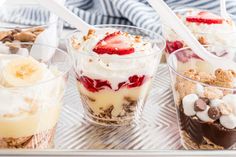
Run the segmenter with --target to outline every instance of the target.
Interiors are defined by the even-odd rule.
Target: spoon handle
[[[208,58],[210,54],[207,51],[197,40],[192,34],[189,30],[175,14],[167,5],[163,0],[148,0],[149,3],[153,8],[160,15],[161,19],[165,21],[184,41],[189,46],[196,52],[198,56],[205,60],[206,60],[210,59]]]
[[[78,29],[83,32],[87,32],[89,28],[93,28],[94,27],[90,25],[85,22],[79,17],[74,14],[68,9],[64,6],[59,3],[55,0],[38,0],[38,2],[41,6],[46,8],[50,11],[54,13],[61,18],[70,24]]]
[[[229,19],[230,18],[227,12],[226,5],[226,0],[220,0],[220,10],[221,16],[225,19]]]

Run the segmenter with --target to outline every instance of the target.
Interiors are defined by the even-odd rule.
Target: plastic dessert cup
[[[231,70],[213,69],[211,65],[201,59],[189,48],[182,48],[172,53],[168,58],[168,62],[171,78],[173,92],[178,116],[181,139],[183,146],[187,149],[234,149],[236,142],[236,73]],[[224,49],[230,47],[212,46],[205,46],[211,52],[225,51]],[[236,52],[236,48],[231,47],[231,51]]]
[[[215,45],[228,46],[230,47],[234,45],[234,41],[236,40],[236,27],[234,23],[235,18],[231,15],[232,21],[230,20],[225,20],[221,18],[218,14],[203,10],[200,10],[192,8],[187,8],[183,9],[175,10],[175,12],[184,23],[190,30],[193,34],[199,41],[201,44],[206,45]],[[168,26],[164,24],[163,25],[162,29],[163,31],[163,35],[166,40],[166,44],[165,53],[166,59],[173,52],[183,47],[187,47],[187,46],[181,38]],[[228,49],[226,54],[226,52],[221,52],[215,55],[222,57],[225,57],[231,59],[235,55],[229,50]]]
[[[139,119],[150,89],[152,80],[156,71],[158,65],[165,45],[163,38],[156,33],[130,26],[108,25],[98,26],[102,28],[111,27],[120,31],[114,32],[110,32],[102,34],[96,34],[95,30],[90,30],[87,35],[82,34],[78,31],[74,32],[68,39],[68,51],[73,56],[75,77],[76,77],[78,89],[84,108],[86,117],[91,121],[97,124],[106,125],[125,125],[130,124],[133,122],[138,122]]]
[[[1,69],[0,79],[0,148],[13,149],[21,148],[26,149],[44,149],[53,147],[53,140],[58,119],[60,114],[68,73],[72,66],[72,61],[67,53],[59,49],[43,45],[37,45],[41,47],[53,49],[55,52],[54,54],[47,63],[41,62],[31,56],[27,56],[12,54],[9,55],[10,48],[1,44],[0,49],[0,71]],[[31,51],[26,48],[22,48],[19,46],[17,51]]]
[[[62,30],[63,24],[58,18],[57,16],[42,8],[37,3],[31,2],[28,3],[24,2],[24,4],[19,3],[15,2],[14,3],[6,1],[6,3],[0,7],[0,20],[1,24],[0,29],[0,42],[3,43],[29,42],[34,42],[42,44],[46,44],[52,46],[57,47],[60,36]],[[41,14],[42,16],[35,17],[34,14]]]

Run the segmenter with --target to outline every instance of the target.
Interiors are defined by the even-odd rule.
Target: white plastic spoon
[[[55,54],[56,49],[54,48],[58,46],[57,31],[56,24],[57,23],[53,24],[49,27],[44,30],[43,32],[38,35],[30,51],[30,55],[34,57],[35,59],[40,60],[43,62],[45,62],[49,61],[51,57]],[[48,46],[43,46],[45,45],[50,45]],[[50,47],[51,46],[53,47]]]
[[[58,16],[54,15],[56,14],[51,14],[49,20],[50,24],[51,23],[44,31],[39,34],[34,42],[34,44],[31,49],[30,51],[30,55],[34,57],[34,58],[43,62],[47,62],[54,56],[56,49],[54,48],[58,46],[58,34],[57,30],[58,30],[57,26],[57,22],[54,21],[58,21]],[[62,1],[57,2],[63,4],[64,2]],[[48,46],[43,46],[45,45],[50,45]],[[53,47],[50,47],[51,46]]]
[[[226,5],[226,0],[220,0],[220,9],[221,17],[223,17],[225,19],[230,19],[230,17],[227,12]]]
[[[192,34],[189,30],[183,23],[176,15],[168,6],[163,0],[148,0],[149,3],[158,14],[160,15],[161,19],[165,21],[184,41],[197,55],[217,68],[220,68],[228,70],[229,69],[236,70],[236,63],[230,60],[227,60],[216,56],[208,52],[198,41]]]
[[[64,6],[60,4],[55,0],[38,0],[38,3],[42,6],[49,10],[50,11],[54,13],[64,20],[70,24],[75,27],[83,33],[85,34],[87,33],[89,29],[95,29],[98,34],[100,33],[113,32],[118,30],[111,28],[96,28],[93,26],[87,23],[81,19],[81,18],[74,14],[68,9]]]

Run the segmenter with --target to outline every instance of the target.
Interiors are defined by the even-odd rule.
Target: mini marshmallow
[[[204,97],[204,88],[201,84],[197,83],[196,86],[196,91],[197,95],[201,96],[199,97]]]
[[[224,104],[224,101],[220,99],[213,99],[211,100],[210,101],[210,106],[214,107],[218,107],[220,104]]]
[[[210,107],[208,106],[207,105],[207,109],[201,112],[197,112],[196,114],[199,119],[205,122],[213,122],[215,121],[208,116],[208,111]]]
[[[199,97],[195,94],[188,94],[190,95],[186,95],[183,99],[182,101],[183,105],[184,113],[188,116],[193,116],[197,113],[194,111],[194,104],[195,102],[198,98]]]
[[[232,114],[228,115],[224,115],[220,117],[220,123],[226,128],[230,129],[234,129],[236,126],[236,117]]]
[[[228,94],[221,99],[228,105],[230,105],[230,106],[233,110],[233,114],[236,115],[236,95],[232,94]]]

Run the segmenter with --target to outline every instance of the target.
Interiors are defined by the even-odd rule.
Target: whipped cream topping
[[[93,79],[108,80],[113,88],[111,89],[118,89],[118,84],[122,82],[127,81],[130,76],[136,75],[141,76],[143,75],[152,76],[157,67],[157,65],[161,55],[155,52],[160,51],[158,47],[153,48],[153,45],[146,39],[142,39],[138,42],[135,41],[135,36],[128,34],[127,36],[131,39],[135,52],[130,54],[124,55],[120,55],[112,54],[114,55],[104,54],[99,54],[99,55],[95,52],[93,50],[97,43],[107,35],[105,34],[98,34],[94,33],[96,34],[90,35],[89,39],[84,40],[82,34],[78,35],[77,37],[73,37],[76,41],[79,46],[78,48],[72,48],[74,59],[76,60],[75,71],[78,73],[82,71],[82,75],[88,76]],[[153,55],[155,53],[158,55]]]
[[[33,104],[44,106],[49,104],[49,105],[56,105],[54,100],[54,98],[57,99],[55,96],[61,86],[60,82],[62,82],[59,78],[53,81],[49,81],[48,83],[44,83],[27,87],[23,88],[19,87],[20,88],[9,88],[5,87],[5,79],[1,74],[0,76],[0,100],[1,98],[0,105],[0,116],[9,115],[15,115],[19,114],[23,111],[29,111],[33,108],[32,104],[28,103],[27,99],[31,100],[35,103]],[[52,68],[47,68],[47,65],[43,63],[40,63],[40,66],[43,70],[43,75],[41,79],[37,80],[36,84],[37,83],[40,83],[54,78],[58,73],[59,72]],[[2,71],[5,67],[11,60],[16,59],[24,56],[14,55],[0,55],[0,71]],[[50,100],[51,101],[55,103],[50,104]]]
[[[197,38],[204,37],[206,42],[208,42],[206,44],[224,45],[229,46],[233,46],[236,39],[236,28],[235,23],[231,20],[224,20],[223,18],[223,22],[220,24],[209,24],[190,22],[186,21],[186,17],[192,15],[196,15],[199,10],[195,10],[197,11],[192,11],[187,13],[187,14],[182,17],[182,20],[184,23],[191,31]]]

